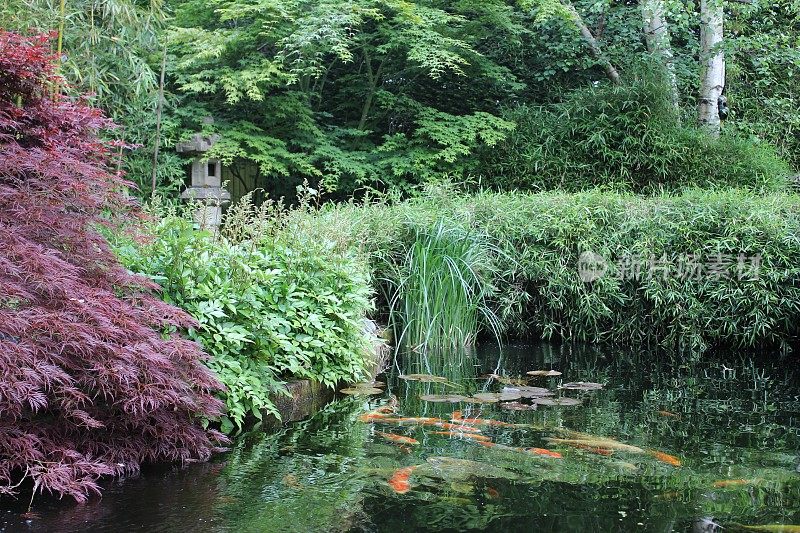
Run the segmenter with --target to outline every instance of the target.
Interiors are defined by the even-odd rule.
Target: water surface
[[[296,531],[301,532],[376,531],[704,531],[719,523],[728,531],[754,531],[740,525],[800,524],[800,377],[795,360],[766,355],[755,359],[706,356],[699,361],[657,355],[620,353],[607,349],[536,344],[481,348],[475,352],[408,354],[384,377],[386,392],[372,397],[342,397],[311,418],[271,434],[256,429],[238,438],[231,450],[210,463],[182,468],[149,468],[139,477],[107,482],[103,498],[81,505],[42,498],[34,505],[38,518],[22,518],[27,501],[0,507],[0,531]],[[534,411],[510,411],[493,404],[444,404],[421,401],[420,394],[495,392],[508,386],[483,376],[491,373],[516,378],[538,368],[562,371],[560,377],[534,378],[528,384],[551,389],[557,397],[577,398],[582,404],[570,407],[540,406]],[[398,416],[449,419],[456,409],[464,416],[500,420],[517,426],[480,426],[483,435],[499,446],[487,447],[473,441],[433,433],[444,429],[430,425],[369,424],[359,420],[360,415],[395,402]],[[611,455],[550,441],[577,433],[614,438],[646,451],[638,454],[615,450]],[[399,495],[387,482],[401,467],[416,466],[409,478],[410,491]],[[400,372],[445,376],[452,384],[413,382],[397,379]],[[571,381],[602,382],[603,390],[587,392],[559,390],[558,385]],[[376,432],[412,437],[418,446],[390,442]],[[519,451],[532,446],[555,451],[561,459]],[[663,452],[680,459],[680,467],[660,461],[653,452]]]

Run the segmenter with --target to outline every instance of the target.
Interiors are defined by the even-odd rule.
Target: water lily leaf
[[[384,392],[382,389],[373,387],[351,387],[342,389],[339,392],[343,394],[350,395],[375,395],[380,394]]]
[[[534,399],[534,402],[539,405],[556,406],[573,406],[580,405],[581,401],[576,399],[563,397],[565,398],[540,398]]]
[[[386,386],[384,382],[376,381],[370,382],[362,382],[353,384],[352,387],[357,388],[382,388]]]
[[[503,376],[495,374],[488,374],[483,376],[484,379],[492,379],[506,385],[521,386],[527,385],[528,379],[520,377],[515,377]]]
[[[516,400],[521,398],[521,395],[517,392],[504,392],[500,393],[482,393],[474,394],[472,397],[485,402],[500,402]]]
[[[603,389],[603,384],[590,382],[572,382],[562,385],[560,388],[564,389],[586,391],[597,390]]]
[[[561,376],[562,374],[561,372],[553,370],[536,370],[532,371],[528,371],[527,374],[533,376],[544,376],[548,377]]]
[[[521,411],[532,410],[536,410],[537,408],[536,404],[526,404],[518,402],[505,402],[500,404],[501,408],[509,410]]]
[[[425,395],[420,395],[420,399],[427,402],[444,403],[448,402],[453,403],[461,402],[467,399],[466,397],[460,395],[448,394],[443,394],[439,395],[435,394],[427,394]]]
[[[537,387],[519,386],[521,387],[507,387],[501,390],[503,394],[519,394],[521,398],[537,398],[549,396],[554,396],[553,392],[545,388]]]
[[[399,378],[410,381],[416,381],[428,383],[430,382],[439,383],[447,383],[448,379],[443,377],[426,374],[409,374],[405,375],[400,375]]]
[[[465,397],[462,401],[462,403],[473,404],[479,404],[477,405],[495,403],[498,401],[494,399],[489,400],[485,400],[474,397]]]

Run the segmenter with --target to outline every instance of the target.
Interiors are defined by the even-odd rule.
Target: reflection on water
[[[725,363],[708,359],[701,362],[644,354],[640,356],[566,346],[522,345],[443,354],[408,354],[386,377],[386,393],[369,398],[341,398],[310,419],[270,435],[255,430],[237,441],[231,452],[206,465],[195,465],[184,469],[148,470],[139,478],[110,483],[103,499],[81,506],[50,501],[38,503],[39,518],[27,521],[18,515],[28,502],[0,509],[0,528],[9,531],[186,531],[478,531],[713,531],[719,523],[728,531],[753,531],[739,525],[800,524],[800,422],[800,377],[791,360],[725,358]],[[495,404],[433,403],[420,400],[419,395],[450,393],[466,395],[500,390],[504,386],[486,374],[516,378],[533,369],[557,369],[563,376],[531,379],[530,384],[551,389],[558,394],[582,400],[576,407],[539,406],[533,411],[508,411]],[[507,422],[507,426],[479,426],[495,446],[439,434],[443,428],[416,424],[372,424],[359,421],[360,415],[395,401],[399,416],[450,419],[452,413]],[[647,453],[606,452],[561,444],[548,439],[574,435],[610,437]],[[400,495],[386,482],[403,467],[410,467],[409,491]],[[603,382],[603,390],[588,392],[558,390],[557,385],[570,381]],[[426,383],[397,379],[399,373],[445,376],[451,383]],[[376,431],[412,437],[419,445],[397,444],[379,436]],[[519,452],[527,446],[555,450],[562,459]],[[671,466],[652,455],[658,450],[681,458],[681,467]]]

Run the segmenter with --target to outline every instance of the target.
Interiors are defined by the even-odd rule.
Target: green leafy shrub
[[[769,144],[758,144],[735,135],[725,135],[715,140],[699,128],[680,124],[665,92],[666,85],[646,76],[625,86],[590,87],[572,92],[562,102],[547,106],[521,106],[507,112],[504,118],[518,125],[505,140],[490,150],[484,150],[475,171],[484,186],[501,189],[544,190],[560,189],[574,191],[600,186],[639,192],[680,189],[689,186],[708,187],[725,186],[742,187],[758,190],[777,190],[783,188],[790,169]]]
[[[506,335],[665,345],[701,352],[711,346],[750,349],[766,346],[784,347],[797,340],[800,314],[800,196],[778,193],[761,196],[745,190],[688,190],[678,195],[639,196],[596,190],[580,192],[456,194],[445,188],[409,201],[391,204],[377,203],[327,207],[314,221],[318,228],[343,227],[337,241],[344,247],[358,247],[371,254],[376,278],[391,278],[394,271],[386,262],[414,239],[403,222],[411,219],[416,227],[435,228],[441,221],[448,226],[471,228],[485,235],[491,247],[495,291],[490,303]],[[606,261],[606,274],[591,282],[582,281],[577,266],[583,252],[595,253]],[[709,273],[686,277],[677,270],[684,260],[695,256],[704,264],[717,264],[720,276]],[[670,272],[649,274],[649,260],[668,264]],[[761,262],[754,280],[748,272],[754,261]],[[634,277],[632,260],[639,262],[640,275]],[[740,276],[740,254],[745,276]]]
[[[128,268],[148,276],[163,286],[163,299],[188,311],[201,324],[198,329],[189,331],[189,336],[200,343],[211,358],[208,364],[226,387],[227,416],[222,419],[223,429],[228,431],[241,424],[249,414],[260,419],[264,410],[277,414],[269,396],[282,391],[282,380],[291,377],[315,379],[331,387],[342,380],[359,380],[364,372],[368,341],[364,331],[364,318],[371,305],[368,274],[361,263],[350,254],[334,252],[323,243],[314,243],[282,233],[276,226],[256,240],[231,238],[197,230],[186,217],[168,215],[156,221],[151,229],[152,239],[143,245],[129,242],[117,246],[117,251]],[[258,222],[244,218],[238,221],[258,227]]]

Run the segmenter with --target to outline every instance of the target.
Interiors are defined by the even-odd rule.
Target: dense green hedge
[[[432,227],[440,221],[474,231],[495,250],[490,299],[506,333],[513,336],[534,335],[594,342],[654,343],[700,351],[713,346],[743,347],[781,346],[796,339],[800,325],[800,197],[779,193],[761,196],[742,190],[710,191],[690,190],[681,194],[645,197],[594,190],[580,193],[484,193],[460,196],[445,188],[406,203],[330,206],[313,219],[317,230],[337,239],[342,247],[358,247],[372,256],[377,280],[392,274],[388,266],[413,236],[415,227]],[[588,250],[606,259],[608,271],[594,282],[581,281],[578,270],[579,256]],[[651,256],[660,261],[653,277],[645,264],[638,279],[627,275],[619,279],[620,266],[629,271],[624,259],[647,261]],[[677,269],[690,267],[692,263],[708,263],[708,271],[699,276],[682,275]],[[756,257],[761,257],[757,278],[751,280],[749,270]],[[725,262],[724,274],[717,276],[714,269]],[[739,254],[743,256],[742,280],[739,271]]]
[[[504,117],[517,125],[503,142],[481,153],[473,171],[483,186],[505,190],[548,190],[559,189],[576,191],[598,186],[640,192],[680,189],[687,186],[710,187],[724,186],[741,187],[764,191],[782,189],[790,172],[789,165],[779,157],[772,146],[731,134],[714,140],[699,128],[679,122],[662,85],[646,77],[624,86],[592,87],[572,92],[560,103],[540,107],[522,106],[508,111]]]
[[[282,380],[290,377],[311,378],[328,385],[363,377],[370,344],[364,331],[364,319],[372,305],[368,269],[350,253],[338,253],[320,241],[310,242],[273,228],[256,242],[247,239],[240,242],[194,229],[191,221],[179,216],[167,216],[156,221],[149,230],[152,238],[144,244],[123,240],[117,243],[117,252],[128,269],[147,275],[163,286],[164,299],[184,309],[197,319],[199,327],[188,332],[191,339],[198,340],[210,357],[207,363],[226,386],[224,396],[229,414],[221,420],[224,431],[240,425],[249,414],[260,419],[263,410],[276,412],[269,396],[281,390]],[[258,224],[258,220],[244,220],[244,224]]]

